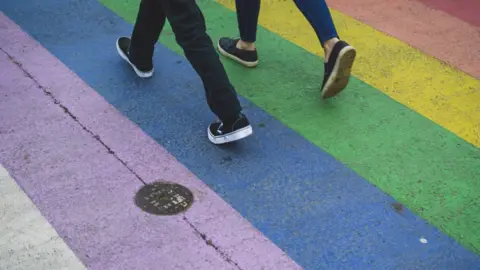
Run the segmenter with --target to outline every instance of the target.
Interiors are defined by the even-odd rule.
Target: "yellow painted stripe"
[[[357,49],[357,59],[352,73],[358,78],[367,83],[447,129],[474,145],[480,148],[480,80],[470,76],[410,46],[371,27],[337,11],[332,10],[332,14],[340,36]],[[262,6],[259,23],[265,28],[275,33],[312,53],[323,56],[323,51],[310,25],[298,10],[292,1],[262,1]],[[230,9],[235,11],[234,0],[216,0],[221,4]]]

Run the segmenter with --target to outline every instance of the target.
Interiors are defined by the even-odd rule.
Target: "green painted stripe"
[[[478,149],[422,116],[393,100],[374,88],[356,79],[352,80],[350,86],[339,98],[326,102],[320,101],[319,87],[322,79],[322,63],[320,58],[260,27],[258,46],[260,50],[261,63],[256,69],[247,69],[227,60],[223,61],[231,79],[240,94],[247,98],[318,146],[327,151],[362,176],[407,206],[428,221],[476,252],[480,254],[480,153]],[[201,7],[207,20],[209,32],[214,40],[225,35],[237,34],[235,13],[214,2],[201,2]],[[138,6],[138,0],[101,0],[105,5],[130,22],[134,22]],[[183,54],[175,41],[171,29],[166,27],[160,41],[174,51]]]

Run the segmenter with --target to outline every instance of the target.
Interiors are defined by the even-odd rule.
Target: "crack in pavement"
[[[88,133],[107,150],[108,153],[112,155],[127,169],[140,181],[146,186],[146,183],[134,170],[129,167],[127,163],[118,156],[100,137],[100,136],[95,134],[79,121],[77,117],[64,105],[54,96],[52,92],[49,91],[36,80],[34,76],[27,71],[20,62],[15,59],[14,57],[4,50],[5,49],[0,48],[1,51],[6,54],[9,59],[29,78],[34,82],[37,87],[43,91],[46,96],[47,96],[57,105],[72,119],[84,130]]]
[[[39,89],[43,91],[45,95],[49,97],[53,102],[55,104],[61,108],[66,115],[67,115],[81,127],[85,131],[105,148],[109,154],[113,155],[118,161],[140,181],[145,185],[147,184],[133,169],[129,167],[127,163],[123,160],[101,139],[99,135],[97,135],[80,122],[80,120],[64,105],[54,96],[52,92],[48,91],[46,87],[42,86],[35,78],[32,74],[28,72],[18,60],[7,52],[2,48],[0,49],[9,59],[13,63],[23,72],[25,76],[31,79]],[[206,245],[214,249],[219,256],[223,259],[229,264],[233,266],[239,270],[244,270],[236,262],[231,259],[229,255],[218,246],[213,243],[206,235],[198,230],[193,223],[189,221],[185,215],[183,215],[183,220],[191,227],[195,234],[199,237],[204,241]]]
[[[228,263],[240,270],[243,270],[236,262],[232,260],[228,254],[224,251],[222,251],[220,247],[214,244],[212,240],[207,238],[206,234],[200,232],[188,219],[184,214],[183,219],[194,231],[205,243],[206,245],[211,247]]]

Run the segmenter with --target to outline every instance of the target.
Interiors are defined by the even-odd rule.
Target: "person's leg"
[[[209,126],[208,133],[211,142],[217,144],[239,140],[252,134],[252,128],[247,119],[242,113],[242,109],[234,88],[230,82],[229,79],[209,36],[206,31],[205,21],[202,13],[194,0],[155,0],[161,2],[165,13],[175,34],[177,42],[183,49],[186,57],[201,79],[205,89],[208,104],[213,113],[217,115],[221,122],[214,123]]]
[[[336,29],[329,9],[325,0],[293,0],[297,7],[308,21],[316,33],[322,47],[324,48],[325,52],[326,60],[328,56],[332,49],[334,44],[339,40],[339,37]]]
[[[257,31],[258,19],[260,8],[260,0],[236,0],[236,7],[238,24],[240,35],[240,39],[235,39],[224,37],[219,40],[218,44],[218,48],[221,54],[234,60],[247,67],[255,67],[258,63],[258,56],[255,48],[255,44]]]
[[[138,76],[145,78],[153,76],[153,66],[152,59],[154,52],[154,48],[166,21],[165,15],[160,1],[156,0],[142,0],[141,2],[132,34],[131,39],[127,37],[122,37],[117,40],[117,49],[119,53],[132,67]]]
[[[298,8],[309,22],[315,31],[325,52],[324,76],[322,84],[322,89],[321,94],[322,98],[329,98],[334,96],[341,92],[348,84],[356,52],[354,48],[344,41],[340,41],[329,9],[325,0],[293,0]]]
[[[252,44],[256,41],[256,37],[258,24],[258,20],[260,9],[260,0],[236,0],[236,9],[237,19],[239,30],[240,36],[240,40],[244,42],[246,46]]]

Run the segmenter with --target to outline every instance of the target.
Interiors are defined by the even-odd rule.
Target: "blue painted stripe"
[[[241,98],[253,123],[263,123],[265,128],[256,127],[252,138],[235,145],[221,147],[211,146],[206,137],[206,127],[213,118],[206,105],[201,81],[184,58],[160,45],[154,62],[157,72],[152,80],[138,80],[116,54],[114,44],[117,37],[131,33],[132,26],[94,0],[24,0],[19,1],[2,1],[0,5],[4,12],[97,91],[109,102],[164,147],[302,266],[308,269],[430,269],[471,269],[480,263],[480,257],[465,249],[456,242],[408,211],[397,213],[391,208],[394,200],[308,141],[251,103]],[[419,243],[422,236],[429,240],[428,244]]]

